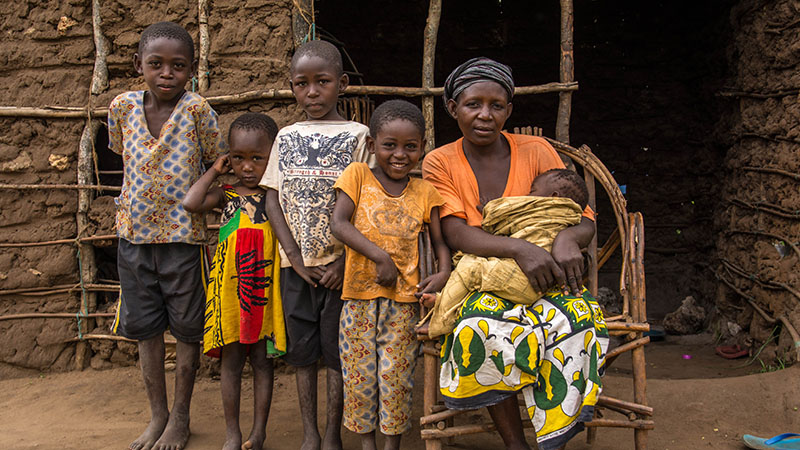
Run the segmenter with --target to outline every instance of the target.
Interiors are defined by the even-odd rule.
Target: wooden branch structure
[[[208,29],[208,19],[209,9],[208,0],[198,0],[198,33],[199,47],[198,70],[197,79],[198,77],[198,93],[203,94],[209,89],[209,64],[208,59],[210,47],[210,43]]]
[[[560,68],[559,73],[561,83],[566,84],[572,83],[574,79],[573,25],[573,0],[560,0],[561,9],[560,32]],[[569,125],[571,113],[571,109],[572,91],[563,91],[559,93],[559,102],[557,115],[556,132],[556,140],[568,144],[570,143],[569,130]]]
[[[790,172],[782,169],[770,167],[757,167],[747,166],[742,168],[742,170],[756,172],[773,174],[777,174],[789,177],[797,181],[800,181],[800,173]]]
[[[102,21],[100,13],[100,0],[92,0],[92,15],[93,35],[96,52],[96,55],[90,92],[91,95],[98,95],[106,91],[109,86],[107,61],[107,57],[109,52],[109,44],[102,31]]]
[[[78,107],[24,107],[0,106],[0,117],[57,118],[85,118],[89,109]],[[437,96],[443,96],[443,87],[403,87],[360,85],[350,85],[345,90],[345,95],[368,95],[414,97]],[[205,99],[213,106],[239,104],[261,101],[293,101],[294,97],[290,89],[268,89],[264,90],[249,91],[237,94],[211,96]],[[578,89],[578,82],[558,83],[554,82],[540,85],[515,87],[514,95],[529,95],[564,92],[574,91]],[[108,113],[107,108],[91,108],[92,117],[106,117]]]
[[[121,191],[120,186],[94,185],[92,184],[79,184],[75,185],[69,184],[12,184],[0,183],[0,189],[21,190],[37,190],[60,189],[84,191],[90,190],[107,191],[117,192]],[[86,145],[91,146],[91,142],[86,142]],[[92,134],[92,140],[94,137]]]
[[[423,42],[422,89],[431,89],[434,85],[434,74],[436,46],[441,15],[442,7],[441,0],[430,0]],[[422,98],[422,110],[425,123],[425,134],[426,144],[425,153],[429,152],[435,148],[434,119],[434,99],[433,95],[427,95]]]

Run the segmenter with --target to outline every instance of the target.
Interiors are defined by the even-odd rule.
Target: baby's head
[[[551,169],[537,176],[532,183],[531,188],[530,195],[542,197],[556,197],[569,198],[579,205],[582,209],[585,208],[588,202],[588,190],[584,181],[576,172],[568,169]]]
[[[425,129],[424,117],[418,107],[404,100],[390,100],[378,106],[372,114],[369,127],[370,135],[367,139],[368,150],[375,155],[378,166],[388,177],[396,180],[404,179],[416,165],[422,156],[425,145],[424,133]]]
[[[147,27],[142,33],[138,47],[138,51],[134,56],[134,65],[138,73],[143,76],[151,94],[161,101],[168,101],[173,100],[184,92],[186,82],[193,76],[195,68],[194,51],[194,43],[188,32],[179,25],[172,22],[158,22]]]
[[[309,120],[343,120],[336,108],[339,94],[343,93],[349,82],[348,76],[344,74],[341,53],[333,44],[325,41],[315,40],[303,44],[295,51],[290,64],[290,84],[296,100],[306,113]]]
[[[231,169],[235,175],[243,185],[249,188],[257,188],[267,166],[272,145],[278,131],[276,123],[268,115],[257,113],[246,113],[236,118],[230,127],[228,137],[230,151],[229,158]]]

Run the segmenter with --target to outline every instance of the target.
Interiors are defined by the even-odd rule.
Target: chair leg
[[[634,401],[639,404],[643,405],[647,405],[646,394],[645,359],[644,347],[638,347],[632,351],[633,370],[634,374],[633,380],[634,386]],[[647,450],[647,430],[634,429],[635,450]]]
[[[439,358],[429,351],[423,353],[424,386],[423,399],[423,414],[426,415],[433,413],[433,407],[437,404],[438,393]],[[442,443],[441,439],[430,439],[425,441],[425,446],[426,450],[442,450]],[[435,351],[435,346],[434,341],[423,341],[423,345],[426,349]]]

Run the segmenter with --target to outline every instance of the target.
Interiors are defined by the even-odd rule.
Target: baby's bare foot
[[[167,423],[168,416],[163,417],[153,417],[145,430],[138,438],[129,445],[129,450],[150,450],[161,435]]]
[[[189,418],[188,414],[180,414],[173,411],[165,428],[161,436],[152,448],[155,450],[180,450],[184,449],[188,440],[190,435],[189,422]]]

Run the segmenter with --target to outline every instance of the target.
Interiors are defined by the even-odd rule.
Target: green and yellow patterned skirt
[[[583,422],[590,420],[602,387],[600,378],[608,345],[608,333],[600,306],[585,288],[580,298],[551,291],[533,305],[519,305],[486,293],[475,292],[469,295],[459,312],[459,319],[454,332],[443,337],[441,354],[440,388],[448,408],[455,409],[475,409],[496,404],[523,391],[528,412],[536,431],[539,447],[544,450],[560,447],[583,428]]]

